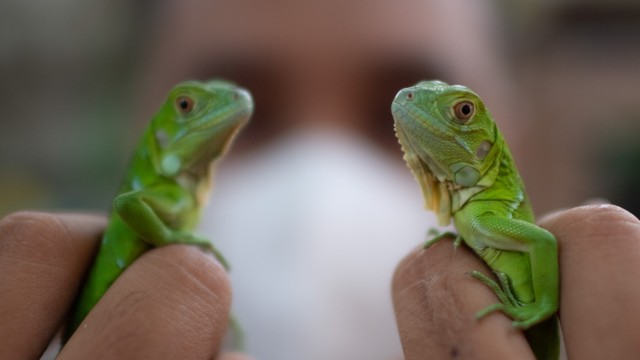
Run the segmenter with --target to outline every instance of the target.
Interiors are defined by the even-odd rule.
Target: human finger
[[[471,277],[468,273],[477,269],[489,275],[487,268],[478,257],[465,247],[454,249],[451,241],[442,240],[425,250],[421,248],[412,251],[398,266],[394,275],[392,290],[394,307],[404,354],[407,360],[428,358],[487,359],[532,359],[533,355],[522,332],[512,327],[510,319],[501,313],[497,313],[477,321],[475,317],[476,312],[498,301],[494,294],[483,284]]]
[[[149,251],[129,267],[118,279],[84,320],[61,352],[59,359],[163,358],[198,359],[212,359],[217,353],[228,325],[231,296],[230,286],[226,273],[220,264],[210,256],[195,247],[182,245],[171,245]]]
[[[553,233],[558,239],[559,245],[561,284],[560,318],[568,357],[578,359],[593,359],[612,358],[619,359],[640,358],[640,343],[637,338],[640,333],[640,314],[637,310],[637,306],[640,302],[640,287],[637,283],[640,276],[640,221],[627,211],[612,205],[596,205],[579,207],[545,217],[541,221],[541,225]]]
[[[240,353],[234,352],[232,353],[225,353],[220,356],[217,360],[253,360],[255,359],[247,355]]]
[[[105,224],[105,219],[101,216],[77,214],[55,214],[31,212],[20,212],[5,217],[0,223],[0,295],[0,317],[2,321],[0,328],[0,359],[13,358],[20,359],[37,358],[43,353],[52,337],[60,326],[68,309],[73,302],[86,270],[90,265]]]

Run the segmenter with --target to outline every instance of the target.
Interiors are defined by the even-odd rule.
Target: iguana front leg
[[[486,277],[474,276],[490,287],[503,302],[499,305],[494,305],[479,312],[479,316],[485,316],[491,312],[501,310],[514,319],[514,326],[525,329],[544,320],[552,315],[557,311],[559,304],[559,273],[557,260],[557,243],[555,237],[547,231],[529,222],[487,214],[476,217],[471,223],[470,231],[474,234],[475,240],[470,244],[478,249],[480,255],[488,253],[479,248],[489,248],[501,251],[527,253],[529,260],[530,283],[533,293],[533,302],[523,302],[519,294],[531,291],[522,287],[522,282],[511,285],[508,280],[509,276],[518,276],[514,269],[528,264],[515,264],[510,261],[508,256],[490,258],[483,256],[488,265],[496,272],[501,280],[499,285]],[[521,273],[527,275],[526,267]],[[495,290],[501,288],[503,295]],[[504,302],[505,297],[509,300]]]
[[[442,232],[436,229],[430,229],[428,232],[428,236],[432,236],[423,244],[423,249],[427,249],[436,243],[446,238],[453,238],[454,242],[453,244],[456,249],[462,244],[462,237],[458,234],[454,232],[450,231],[446,231]]]
[[[172,229],[185,220],[184,216],[195,209],[195,200],[190,192],[175,184],[161,184],[120,194],[114,199],[113,206],[115,211],[126,224],[139,235],[142,240],[154,246],[161,246],[171,244],[186,244],[195,245],[212,252],[224,267],[228,269],[228,262],[209,240],[186,231]]]

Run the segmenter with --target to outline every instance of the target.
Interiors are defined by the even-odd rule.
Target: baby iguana
[[[449,85],[440,81],[423,81],[414,86],[400,90],[392,103],[396,134],[404,152],[404,158],[415,176],[423,192],[426,207],[437,214],[440,225],[448,225],[452,217],[459,234],[454,245],[464,241],[496,274],[497,282],[476,271],[470,274],[485,284],[496,294],[500,302],[478,312],[477,319],[499,310],[512,318],[514,327],[524,329],[527,339],[538,359],[557,359],[559,355],[559,332],[556,314],[559,304],[559,282],[557,242],[552,234],[534,224],[534,216],[510,152],[494,121],[479,96],[465,86]],[[447,232],[428,241],[425,248],[445,237]]]
[[[121,273],[143,253],[152,247],[170,244],[192,244],[212,252],[226,268],[228,264],[208,240],[192,233],[199,219],[201,210],[207,199],[211,184],[210,165],[225,154],[240,129],[248,122],[253,110],[253,103],[250,93],[226,81],[214,80],[204,83],[192,81],[181,83],[171,90],[165,102],[147,127],[134,153],[124,180],[113,202],[113,208],[97,256],[73,312],[62,340],[67,341],[89,312]]]

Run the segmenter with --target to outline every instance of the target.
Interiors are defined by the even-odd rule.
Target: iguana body
[[[199,219],[201,210],[206,200],[211,183],[210,165],[224,154],[240,129],[244,126],[252,113],[253,105],[250,94],[230,83],[215,80],[206,83],[186,82],[175,87],[148,126],[132,157],[128,170],[113,204],[113,208],[95,261],[75,307],[65,334],[65,340],[69,338],[89,312],[121,273],[143,253],[152,247],[176,243],[197,245],[213,252],[226,267],[224,260],[207,239],[199,237],[191,233]]]
[[[452,218],[459,234],[457,242],[464,241],[498,276],[498,283],[475,271],[471,275],[487,285],[494,291],[501,302],[479,312],[477,317],[482,317],[494,311],[501,311],[513,319],[513,326],[523,329],[538,359],[557,359],[559,350],[559,334],[556,313],[559,303],[559,277],[556,239],[552,234],[534,224],[534,216],[512,157],[503,138],[479,96],[465,86],[451,85],[438,81],[425,81],[400,91],[393,101],[392,108],[397,136],[405,154],[404,158],[421,186],[427,208],[437,213],[440,225],[447,225]],[[439,236],[427,243],[426,247],[443,238]]]

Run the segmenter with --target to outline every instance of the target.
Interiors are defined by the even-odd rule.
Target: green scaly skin
[[[70,321],[63,337],[64,341],[68,340],[94,306],[122,272],[146,251],[153,247],[171,244],[191,244],[212,252],[226,268],[228,264],[208,240],[192,233],[199,219],[201,210],[205,203],[211,186],[212,164],[225,154],[240,129],[248,122],[253,110],[252,98],[248,92],[230,83],[218,79],[207,82],[186,81],[172,89],[165,102],[147,127],[134,153],[124,180],[113,202],[113,208],[97,256],[72,313]]]
[[[423,81],[412,87],[402,89],[396,96],[392,104],[396,133],[405,155],[405,159],[422,189],[426,207],[437,213],[440,225],[447,225],[453,220],[459,234],[456,243],[464,242],[497,274],[497,282],[476,271],[470,274],[487,285],[496,295],[500,302],[478,312],[477,317],[481,318],[495,311],[501,311],[513,319],[513,326],[524,330],[529,343],[538,359],[557,359],[559,355],[559,332],[557,316],[559,301],[559,282],[557,242],[552,234],[534,224],[534,217],[521,180],[509,150],[495,123],[479,96],[465,86],[449,85],[440,81]],[[425,244],[426,247],[447,236],[437,236]]]

